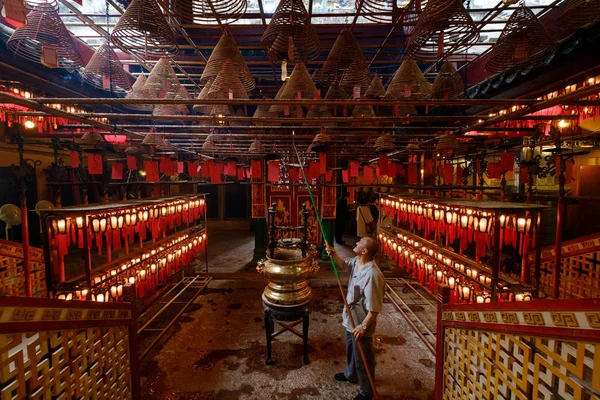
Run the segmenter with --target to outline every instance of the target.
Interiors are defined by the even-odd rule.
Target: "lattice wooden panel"
[[[562,258],[560,294],[561,298],[579,298],[600,297],[600,251],[593,252],[569,257]],[[554,260],[542,262],[541,267],[540,284],[540,288],[546,295],[550,296],[552,292]]]
[[[75,330],[45,331],[28,333],[0,334],[0,398],[5,399],[132,399],[130,376],[128,327],[120,327],[94,328]]]
[[[0,295],[9,296],[26,296],[23,265],[21,259],[4,256],[0,256]],[[45,276],[44,265],[37,262],[31,261],[32,273],[32,291],[35,296],[44,296],[45,292]]]
[[[444,347],[445,354],[443,399],[526,399],[600,399],[597,394],[600,390],[600,372],[597,368],[600,362],[600,344],[513,335],[494,332],[477,331],[454,328],[446,328]]]

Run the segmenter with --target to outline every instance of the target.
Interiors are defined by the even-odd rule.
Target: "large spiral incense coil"
[[[171,56],[179,53],[179,48],[173,31],[168,24],[162,11],[155,0],[133,0],[121,16],[111,34],[111,39],[113,43],[119,47],[132,53],[147,57],[152,57]]]
[[[355,0],[355,7],[358,9],[360,2],[362,1],[362,4],[360,12],[360,16],[361,16],[368,20],[376,23],[389,24],[393,23],[401,13],[401,9],[396,6],[396,1],[393,0]]]
[[[315,136],[308,149],[308,151],[319,152],[326,152],[329,148],[330,144],[332,143],[332,139],[330,135],[323,131],[322,131]]]
[[[201,82],[205,83],[209,80],[216,77],[221,72],[223,65],[226,61],[232,63],[239,78],[245,88],[246,92],[249,92],[255,88],[256,84],[244,59],[238,48],[234,38],[227,30],[221,37],[213,50],[201,75]]]
[[[162,143],[163,139],[163,135],[159,134],[154,131],[151,131],[145,135],[141,143],[145,145],[156,146]]]
[[[163,1],[163,3],[168,9],[173,16],[177,17],[185,24],[217,25],[217,23],[224,24],[230,24],[240,19],[247,9],[247,0],[175,0],[171,1]]]
[[[202,145],[202,149],[203,151],[212,152],[218,151],[218,147],[215,141],[215,135],[211,132],[206,138],[203,144]]]
[[[408,57],[423,60],[430,60],[463,52],[479,40],[479,32],[470,15],[464,7],[461,0],[429,0],[423,12],[418,19],[417,24],[409,39],[408,48]]]
[[[16,29],[7,41],[7,47],[17,55],[29,61],[51,67],[74,69],[83,65],[83,60],[70,34],[58,14],[57,9],[49,4],[38,4],[27,16],[27,25]],[[46,56],[53,59],[46,61]]]
[[[431,98],[432,86],[426,79],[415,61],[411,59],[405,59],[394,75],[388,87],[386,94],[384,98],[388,100],[398,100],[410,98],[416,100],[423,100]]]
[[[320,45],[318,37],[310,21],[310,18],[302,0],[281,0],[266,29],[261,39],[262,46],[267,50],[269,57],[272,61],[278,61],[289,60],[289,52],[290,48],[294,49],[297,53],[300,60],[314,60],[319,56],[320,50]]]
[[[84,81],[93,86],[99,89],[107,90],[111,89],[114,92],[121,92],[131,89],[131,84],[130,77],[123,68],[115,52],[109,47],[108,43],[103,43],[96,51],[89,61],[82,74]]]
[[[521,6],[516,9],[508,20],[500,36],[492,48],[490,53],[487,57],[485,69],[491,72],[501,72],[509,68],[516,67],[533,67],[538,65],[544,58],[545,50],[553,44],[552,40],[544,27],[537,18],[530,8]]]
[[[447,134],[440,137],[437,144],[435,148],[437,152],[442,153],[447,155],[451,155],[459,148],[459,144],[457,139],[455,135],[451,134]]]
[[[445,61],[443,64],[433,84],[432,97],[436,99],[441,99],[461,97],[464,93],[464,81],[451,62]]]

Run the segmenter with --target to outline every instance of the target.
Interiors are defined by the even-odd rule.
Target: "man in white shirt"
[[[385,280],[383,274],[373,262],[373,258],[378,249],[376,240],[369,237],[363,237],[356,245],[353,250],[357,257],[344,261],[332,246],[326,249],[340,268],[344,267],[350,274],[346,299],[352,314],[356,328],[352,328],[345,307],[343,313],[343,325],[346,331],[347,366],[343,372],[334,375],[336,381],[348,381],[352,383],[360,383],[360,392],[353,400],[367,400],[373,398],[373,390],[369,381],[365,366],[359,352],[357,342],[361,342],[368,367],[374,380],[374,372],[375,362],[373,350],[373,336],[375,331],[377,317],[383,307],[383,297],[385,290]]]

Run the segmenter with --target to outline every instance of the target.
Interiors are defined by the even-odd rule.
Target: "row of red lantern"
[[[381,252],[391,259],[400,267],[413,272],[413,277],[418,280],[421,285],[427,285],[434,294],[438,285],[445,284],[451,288],[451,302],[475,302],[480,303],[491,302],[490,286],[492,282],[490,275],[480,269],[457,262],[423,243],[398,233],[395,237],[381,230],[378,235]],[[507,286],[500,281],[498,287],[503,289],[497,301],[524,300],[530,300],[532,296],[528,293],[510,293]]]
[[[461,255],[471,241],[476,241],[476,260],[483,258],[491,243],[491,234],[495,219],[492,213],[465,208],[457,208],[428,202],[390,198],[384,198],[382,202],[382,208],[387,215],[410,229],[424,230],[428,234],[439,232],[446,235],[450,244],[459,239],[459,248]],[[501,244],[510,244],[518,250],[519,254],[526,255],[528,249],[536,247],[534,239],[529,246],[529,241],[532,232],[532,219],[528,216],[518,218],[514,215],[500,215],[499,220],[500,226]],[[517,234],[521,234],[521,240],[517,242]]]
[[[135,242],[135,233],[138,233],[139,247],[143,248],[143,243],[147,238],[147,232],[149,228],[153,243],[157,240],[161,234],[165,238],[168,230],[174,227],[193,224],[206,213],[206,203],[204,198],[187,198],[168,201],[160,204],[144,205],[137,205],[97,214],[85,217],[86,230],[84,227],[84,216],[74,217],[60,216],[51,221],[51,230],[58,256],[52,261],[59,282],[64,282],[64,256],[68,254],[69,246],[77,244],[78,248],[84,248],[84,231],[87,231],[90,247],[94,238],[98,251],[101,256],[105,241],[108,263],[112,260],[112,250],[118,251],[124,247],[125,254],[129,254],[129,245]]]
[[[94,276],[92,280],[92,289],[84,288],[58,294],[58,298],[69,300],[85,300],[89,297],[92,301],[105,302],[111,301],[116,302],[122,302],[123,286],[127,284],[136,284],[136,297],[141,298],[155,291],[159,284],[167,283],[171,276],[179,272],[181,268],[189,265],[195,257],[206,250],[207,240],[206,232],[191,237],[187,234],[179,236],[157,248],[144,253],[128,262],[115,267],[106,272]]]

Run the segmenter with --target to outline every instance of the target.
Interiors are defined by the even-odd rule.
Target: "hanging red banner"
[[[237,167],[237,179],[240,180],[240,181],[245,179],[244,173],[244,169],[243,167],[239,167],[238,169]]]
[[[424,163],[424,172],[426,175],[430,175],[433,174],[433,167],[432,160],[430,159],[426,159]]]
[[[459,165],[457,165],[456,168],[456,185],[463,185],[462,173],[463,171],[462,167]]]
[[[512,152],[506,152],[506,151],[501,154],[500,167],[501,171],[510,171],[514,170],[514,153]]]
[[[418,171],[417,164],[415,163],[409,163],[408,168],[408,184],[417,184],[418,182]]]
[[[450,185],[452,185],[453,181],[453,164],[447,163],[445,164],[444,165],[444,178],[445,184]]]
[[[322,175],[326,173],[326,154],[324,153],[320,153],[319,156],[319,171],[320,175]]]
[[[79,166],[79,155],[77,151],[72,151],[69,153],[71,169],[72,168],[78,168]]]
[[[326,178],[326,182],[331,183],[332,183],[333,179],[333,171],[331,170],[327,170],[325,174]]]
[[[198,176],[198,167],[196,163],[192,162],[188,162],[187,165],[188,175],[192,178],[194,178]]]
[[[289,172],[289,179],[291,183],[295,183],[299,182],[299,172],[298,168],[292,167],[291,167],[288,172]]]
[[[387,155],[383,155],[379,157],[379,162],[380,174],[383,175],[389,175],[389,158]]]
[[[102,165],[103,163],[101,154],[88,154],[88,173],[92,175],[102,175],[103,173],[103,167]]]
[[[177,162],[177,173],[184,173],[185,171],[184,162]]]
[[[368,166],[364,166],[366,167],[363,167],[363,181],[365,184],[369,184],[373,182],[373,168]]]
[[[118,162],[112,164],[111,179],[118,180],[123,179],[123,163]]]
[[[358,177],[359,175],[359,163],[356,161],[350,161],[350,177]]]
[[[262,177],[261,165],[262,161],[260,160],[252,160],[251,163],[251,177],[254,179],[261,179]]]
[[[344,183],[348,183],[349,177],[349,171],[347,170],[342,170],[342,182]]]
[[[137,170],[137,162],[136,157],[132,155],[129,155],[126,157],[127,161],[127,168],[130,170]]]
[[[236,162],[232,161],[229,161],[227,167],[228,165],[228,171],[227,175],[231,177],[235,177],[237,172]]]
[[[266,164],[268,164],[268,181],[274,183],[275,183],[279,182],[280,176],[280,165],[279,161],[270,161]]]

